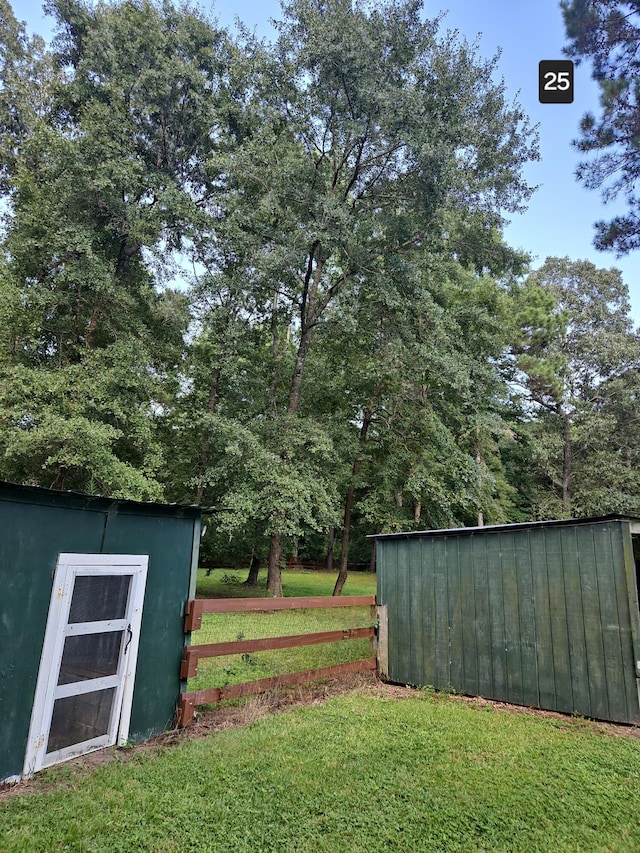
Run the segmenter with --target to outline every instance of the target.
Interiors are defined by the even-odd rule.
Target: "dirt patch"
[[[186,729],[174,729],[130,748],[111,748],[99,750],[42,772],[32,779],[13,784],[0,783],[0,802],[14,796],[32,793],[41,793],[76,784],[98,767],[114,761],[125,762],[143,754],[156,752],[187,740],[204,737],[215,731],[246,726],[272,715],[300,706],[314,706],[322,704],[331,698],[355,691],[387,700],[399,700],[416,697],[416,688],[383,683],[372,673],[358,673],[311,684],[274,691],[256,696],[199,709],[194,723]],[[568,730],[586,730],[612,736],[619,736],[640,739],[640,727],[599,722],[549,711],[527,708],[481,698],[432,692],[434,700],[446,702],[459,702],[484,710],[491,708],[517,714],[525,714],[557,721],[559,726]]]

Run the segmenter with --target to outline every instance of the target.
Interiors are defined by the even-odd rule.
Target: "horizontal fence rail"
[[[251,640],[243,640],[197,645],[186,647],[181,669],[181,678],[185,679],[196,677],[198,673],[198,663],[200,658],[206,658],[259,651],[273,650],[365,638],[372,638],[376,635],[373,626],[357,628],[298,635],[292,635]]]
[[[375,607],[375,595],[363,595],[361,596],[324,596],[280,598],[192,599],[186,602],[185,611],[185,632],[195,631],[201,628],[203,614],[237,612],[277,611],[282,610],[344,607],[355,606],[368,606]]]
[[[302,684],[321,679],[362,671],[371,671],[377,669],[377,657],[371,657],[366,659],[310,670],[285,674],[244,683],[189,692],[180,694],[179,721],[180,726],[187,726],[193,721],[196,705],[221,702],[229,699],[258,694],[271,689]],[[367,638],[376,643],[376,630],[373,626],[306,634],[186,646],[179,676],[183,679],[194,678],[198,673],[199,659],[219,656]],[[299,609],[371,606],[372,618],[376,612],[374,595],[331,597],[326,596],[265,599],[194,599],[187,602],[185,610],[185,631],[193,631],[201,627],[203,613],[216,613],[268,611]]]

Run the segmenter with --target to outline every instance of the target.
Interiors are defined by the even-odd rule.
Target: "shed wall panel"
[[[590,715],[600,719],[608,719],[610,715],[606,677],[605,656],[601,618],[596,559],[593,538],[593,529],[586,527],[576,527],[576,546],[580,560],[580,578],[581,586],[582,618],[585,639],[586,675],[589,691]]]
[[[520,623],[520,606],[517,576],[516,554],[513,534],[507,531],[500,533],[500,546],[502,587],[505,627],[505,650],[507,681],[507,688],[506,695],[510,697],[509,701],[519,704],[523,704],[523,678],[521,645],[523,640]]]
[[[460,566],[459,541],[455,537],[446,541],[447,548],[446,557],[448,617],[449,633],[448,653],[449,663],[449,685],[464,684],[465,660],[465,651],[463,639],[462,608],[462,596]],[[456,654],[452,654],[455,649]]]
[[[60,546],[60,530],[68,531],[64,542],[69,546],[66,550],[82,553],[99,551],[105,522],[104,514],[90,513],[79,518],[76,511],[58,508],[52,513],[51,508],[0,501],[0,587],[2,594],[0,605],[0,750],[0,779],[21,774],[52,589],[58,554],[63,550]]]
[[[500,544],[500,536],[487,538],[487,560],[489,605],[488,620],[491,639],[491,651],[493,690],[495,699],[502,701],[507,701],[507,670],[504,601],[502,583],[502,570]]]
[[[489,596],[487,540],[483,537],[478,537],[474,539],[473,553],[472,572],[474,580],[474,607],[475,613],[473,638],[476,644],[478,660],[478,695],[486,696],[494,695],[492,641],[491,628],[489,616]]]
[[[0,587],[3,591],[0,612],[0,780],[21,774],[58,554],[63,553],[142,553],[150,556],[130,731],[131,739],[139,740],[164,730],[171,721],[180,689],[179,671],[184,642],[183,609],[189,594],[192,571],[192,554],[196,554],[199,525],[197,511],[163,508],[157,513],[143,505],[124,505],[104,499],[25,489],[4,484],[0,490]]]
[[[638,700],[637,680],[629,677],[630,673],[635,673],[635,658],[634,654],[628,593],[624,562],[624,553],[621,537],[613,537],[609,539],[611,551],[611,561],[615,568],[614,576],[617,602],[619,637],[621,654],[620,665],[624,685],[625,717],[630,714],[632,709]]]
[[[378,599],[388,602],[388,633],[396,638],[399,633],[399,625],[396,589],[398,575],[397,558],[397,549],[386,550],[388,571],[381,575],[377,575],[377,582],[379,590]],[[399,643],[388,643],[388,652],[389,670],[397,674],[401,671],[397,657]],[[385,550],[382,544],[380,550]]]
[[[561,540],[561,562],[564,579],[569,657],[573,702],[574,709],[581,708],[584,715],[593,716],[589,686],[585,629],[585,617],[583,604],[580,565],[576,534],[576,528],[564,528]]]
[[[622,555],[630,616],[630,620],[632,655],[635,663],[636,675],[640,677],[640,606],[638,592],[638,579],[639,575],[634,556],[634,544],[632,540],[638,536],[622,535]]]
[[[135,741],[143,740],[171,726],[175,714],[180,682],[179,675],[185,640],[184,629],[184,606],[189,594],[191,552],[194,535],[194,518],[155,517],[116,513],[111,516],[105,535],[104,553],[136,553],[142,544],[149,556],[149,566],[146,586],[130,727],[130,738]]]
[[[462,682],[465,686],[465,692],[476,695],[479,691],[478,664],[478,644],[476,640],[476,599],[475,576],[474,571],[468,572],[459,571],[459,582],[461,611],[463,663]],[[460,565],[465,561],[463,551],[466,543],[460,540],[458,544]]]
[[[547,556],[544,546],[544,536],[541,530],[528,530],[529,556],[532,577],[534,620],[533,632],[529,637],[536,651],[537,673],[537,687],[540,707],[552,709],[557,708],[556,677],[553,660],[550,596],[547,567]]]
[[[422,684],[498,700],[629,723],[640,723],[635,649],[640,649],[640,620],[629,523],[619,519],[603,523],[572,523],[459,533],[453,531],[378,540],[379,600],[389,606],[390,679],[401,683]]]
[[[399,665],[407,674],[407,683],[411,683],[411,672],[413,668],[412,646],[417,639],[413,636],[411,617],[411,602],[410,577],[414,571],[412,550],[407,542],[400,543],[397,557],[398,563],[404,566],[405,570],[398,573],[397,582],[397,598],[398,616],[400,624],[404,626],[406,640],[397,651]]]
[[[521,666],[522,688],[522,701],[525,706],[538,706],[540,701],[538,683],[538,665],[535,642],[536,633],[535,626],[535,614],[532,569],[530,557],[530,543],[528,534],[524,536],[515,536],[514,541],[516,580],[517,585]]]
[[[630,677],[631,673],[635,674],[635,662],[633,632],[637,633],[638,611],[630,612],[630,606],[631,593],[627,586],[627,569],[625,565],[625,541],[627,537],[628,531],[623,531],[621,536],[612,524],[612,534],[609,538],[609,546],[611,554],[611,562],[615,569],[613,577],[617,602],[618,624],[619,628],[618,635],[620,646],[620,663],[621,675],[624,686],[625,709],[626,719],[631,720],[638,703],[637,679]],[[633,553],[629,535],[629,554]],[[635,713],[636,722],[639,715]]]
[[[450,685],[449,654],[449,623],[448,584],[447,564],[446,560],[447,544],[446,538],[433,541],[433,555],[434,563],[432,569],[435,576],[435,635],[436,639],[435,654],[435,669],[433,680],[428,681],[431,685],[439,689],[446,688]]]
[[[422,625],[423,645],[422,676],[421,685],[430,685],[435,686],[436,656],[436,614],[435,573],[429,569],[433,564],[433,559],[434,540],[422,539],[419,544],[421,557],[422,593],[422,606],[423,620]]]
[[[409,616],[411,649],[410,650],[410,683],[421,684],[423,677],[424,637],[421,627],[424,621],[423,612],[422,573],[421,548],[412,547],[409,562],[410,569],[409,576]]]
[[[626,712],[626,699],[625,680],[622,659],[621,637],[619,628],[620,620],[616,590],[615,576],[611,569],[616,567],[613,563],[610,534],[604,528],[593,529],[594,550],[600,607],[600,614],[603,633],[604,658],[601,665],[605,673],[610,719],[623,719]]]
[[[565,596],[565,582],[562,566],[562,530],[556,529],[543,529],[541,546],[545,549],[547,556],[547,580],[549,587],[551,634],[550,642],[552,648],[556,695],[556,710],[566,713],[573,713],[576,709],[574,704],[571,677],[567,615],[567,604]]]

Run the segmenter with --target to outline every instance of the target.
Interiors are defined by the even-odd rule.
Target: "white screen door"
[[[35,696],[23,775],[28,776],[40,769],[90,751],[127,741],[148,561],[147,555],[97,555],[59,554]]]

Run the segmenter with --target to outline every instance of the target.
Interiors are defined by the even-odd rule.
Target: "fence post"
[[[377,627],[377,662],[378,676],[382,679],[388,678],[388,605],[378,605],[376,609],[378,622]]]
[[[202,625],[203,605],[203,600],[192,600],[187,601],[185,604],[185,619],[184,630],[186,634],[200,629]]]

